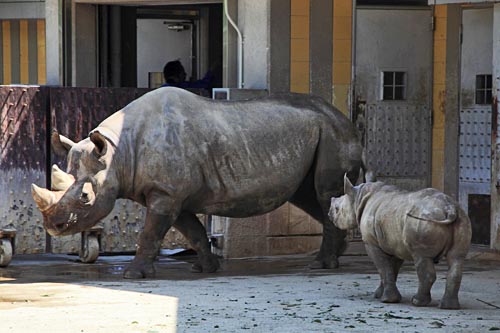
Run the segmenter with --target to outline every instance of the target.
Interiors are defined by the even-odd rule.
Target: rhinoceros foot
[[[125,270],[124,274],[124,278],[129,279],[140,279],[148,277],[153,277],[155,274],[155,270],[153,264],[140,264],[142,265],[131,263]]]
[[[217,271],[220,267],[220,265],[218,259],[215,255],[212,254],[204,258],[203,260],[201,259],[194,263],[191,268],[191,271],[197,273],[213,273]]]
[[[421,295],[417,294],[412,297],[412,304],[416,306],[426,306],[431,302],[431,298],[430,294],[428,295]]]
[[[384,303],[398,303],[401,301],[402,297],[400,293],[396,287],[392,288],[387,287],[386,289],[385,287],[381,297],[381,301]]]
[[[332,256],[327,259],[327,258],[320,259],[322,258],[316,258],[309,266],[310,269],[335,269],[339,267],[339,262],[337,257],[336,256]]]
[[[460,305],[458,299],[459,298],[446,298],[444,296],[439,305],[439,308],[444,309],[460,309]]]

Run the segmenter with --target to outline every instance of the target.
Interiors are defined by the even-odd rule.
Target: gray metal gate
[[[377,177],[381,180],[410,189],[426,187],[430,184],[431,156],[431,135],[432,47],[431,11],[427,7],[411,9],[366,7],[359,7],[356,12],[356,44],[355,109],[354,116],[358,122],[363,122],[365,133],[364,137],[368,163],[370,167],[376,170]]]
[[[492,70],[492,33],[493,13],[492,8],[472,8],[463,10],[462,17],[461,77],[460,106],[459,169],[459,202],[471,218],[473,231],[473,243],[489,244],[490,238],[489,202],[491,171],[491,144],[492,112],[491,101],[486,98],[488,74],[491,78]]]

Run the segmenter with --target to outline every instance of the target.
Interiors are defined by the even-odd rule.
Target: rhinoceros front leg
[[[401,295],[396,285],[397,274],[395,271],[394,263],[396,262],[393,256],[390,256],[384,252],[379,247],[369,244],[365,244],[367,253],[374,263],[381,278],[381,284],[375,292],[375,297],[380,298],[383,303],[397,303],[401,301]]]
[[[133,279],[138,279],[153,276],[155,272],[153,263],[159,251],[163,238],[168,230],[174,222],[175,218],[171,216],[158,214],[151,212],[148,208],[144,229],[139,239],[137,247],[136,255],[133,260],[125,270],[124,274],[124,278]]]
[[[417,294],[413,296],[412,300],[412,304],[416,306],[424,306],[428,305],[431,301],[431,290],[432,286],[436,279],[436,274],[434,264],[432,258],[416,257],[415,259],[414,257],[415,265],[419,281],[419,285],[418,289]]]
[[[199,220],[194,214],[186,213],[182,213],[173,226],[177,229],[190,241],[191,245],[198,255],[198,261],[192,265],[192,272],[206,272],[211,273],[216,271],[220,266],[217,257],[211,253],[210,245],[207,236],[206,230]]]

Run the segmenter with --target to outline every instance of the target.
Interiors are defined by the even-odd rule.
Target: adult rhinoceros
[[[117,198],[128,198],[147,207],[145,226],[139,239],[136,256],[124,273],[125,278],[140,278],[154,274],[153,260],[168,229],[173,226],[186,236],[198,254],[198,261],[192,268],[197,271],[214,272],[219,266],[217,258],[211,254],[205,228],[196,217],[197,213],[234,217],[247,217],[268,212],[288,201],[301,208],[323,224],[323,241],[314,265],[320,267],[338,267],[337,257],[345,250],[345,232],[335,228],[327,219],[331,196],[340,196],[343,191],[343,177],[346,171],[351,179],[356,179],[362,164],[362,149],[353,126],[346,117],[319,98],[295,94],[250,101],[229,102],[213,101],[180,89],[168,87],[155,90],[134,101],[106,119],[83,140],[77,143],[55,133],[52,137],[52,144],[55,150],[67,154],[68,164],[67,173],[53,167],[53,191],[32,185],[32,194],[44,218],[44,226],[51,235],[66,235],[80,232],[94,225],[111,211]]]

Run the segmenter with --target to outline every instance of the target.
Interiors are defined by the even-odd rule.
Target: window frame
[[[379,79],[380,88],[379,97],[381,101],[393,102],[394,101],[406,101],[408,92],[408,71],[400,68],[396,69],[381,69]],[[387,85],[385,81],[385,77],[386,73],[390,73],[392,76],[392,82]],[[403,74],[402,84],[396,84],[396,75],[399,73]],[[386,98],[384,92],[386,88],[392,88],[391,98]],[[398,88],[402,88],[402,98],[396,98],[398,94],[396,92]]]
[[[474,101],[475,105],[489,105],[492,103],[493,83],[492,78],[493,80],[492,74],[476,74],[475,78]],[[483,87],[478,87],[478,83],[480,76],[483,80]],[[489,86],[487,85],[489,81]],[[489,96],[487,95],[489,91]]]

